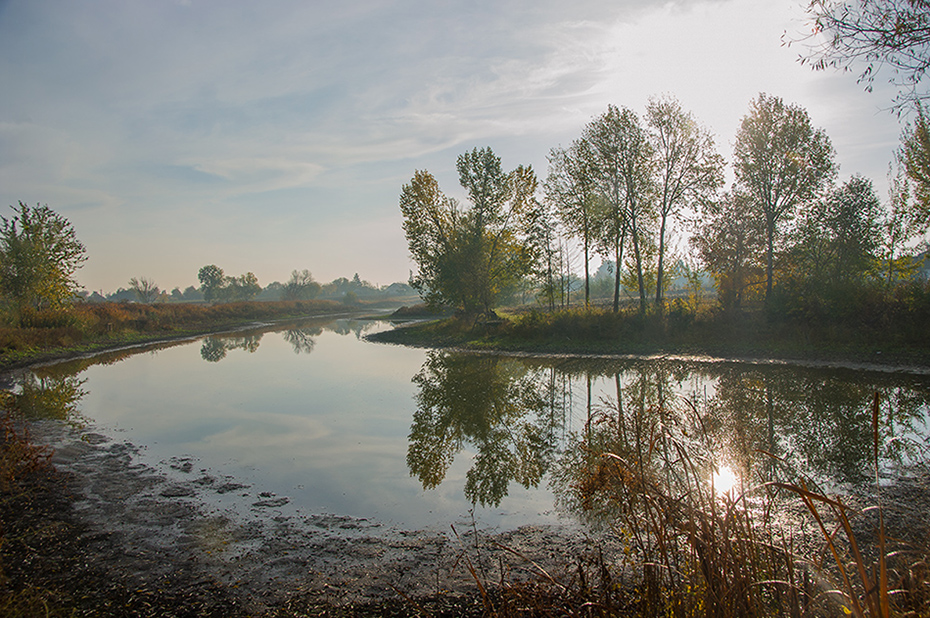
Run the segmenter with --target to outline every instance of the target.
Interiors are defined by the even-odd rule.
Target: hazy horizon
[[[527,163],[544,179],[548,149],[574,140],[585,124],[612,104],[642,112],[649,96],[671,94],[714,133],[720,153],[730,161],[735,132],[752,99],[763,91],[804,107],[835,144],[841,182],[856,173],[868,177],[885,200],[886,175],[904,123],[887,110],[895,93],[879,76],[873,93],[865,92],[852,73],[814,72],[797,62],[803,46],[782,44],[807,30],[801,1],[773,3],[760,0],[678,1],[648,4],[626,0],[614,3],[506,2],[453,3],[368,1],[329,6],[298,2],[207,4],[196,0],[136,4],[112,0],[82,4],[0,1],[0,78],[6,89],[0,103],[0,204],[6,216],[17,201],[47,204],[72,222],[90,257],[76,278],[88,291],[114,291],[134,277],[148,277],[164,289],[196,285],[199,267],[214,263],[231,275],[254,272],[263,286],[306,268],[322,283],[356,274],[378,286],[406,280],[411,269],[397,201],[401,188],[418,168],[433,171],[446,192],[460,198],[455,171],[456,156],[475,147],[491,146],[508,170]]]

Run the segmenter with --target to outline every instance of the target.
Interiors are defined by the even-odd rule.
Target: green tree
[[[261,292],[261,287],[256,276],[251,271],[237,277],[227,277],[226,284],[224,290],[226,299],[232,301],[247,301],[251,300]]]
[[[206,265],[199,270],[198,275],[198,279],[200,282],[204,300],[208,302],[212,302],[220,299],[221,292],[225,285],[226,278],[222,269],[215,265]]]
[[[854,176],[840,187],[830,191],[821,198],[813,201],[805,208],[797,233],[798,241],[790,251],[799,276],[809,282],[809,287],[818,292],[823,291],[825,287],[845,286],[851,283],[862,282],[874,266],[880,241],[879,223],[882,212],[881,204],[870,181],[860,176]]]
[[[314,298],[319,295],[321,288],[320,284],[314,280],[309,270],[305,270],[300,271],[294,270],[288,282],[284,284],[281,293],[281,300],[309,300]]]
[[[902,144],[899,157],[903,162],[908,177],[913,181],[915,202],[909,216],[913,225],[926,231],[930,224],[930,127],[922,107],[918,107],[917,117],[912,125],[907,128],[902,137]]]
[[[86,259],[86,247],[77,239],[74,229],[69,221],[46,206],[31,207],[20,201],[18,207],[13,207],[14,215],[9,218],[0,216],[0,292],[19,306],[21,310],[27,308],[36,309],[59,306],[69,302],[78,287],[73,275]]]
[[[835,176],[834,150],[825,132],[813,128],[806,110],[797,105],[787,105],[778,97],[761,94],[751,103],[749,113],[743,118],[734,149],[734,162],[737,188],[751,199],[758,217],[764,221],[766,236],[766,303],[771,299],[774,273],[775,247],[783,224],[792,218],[800,205],[816,196],[819,190]]]
[[[923,210],[912,199],[908,175],[900,166],[893,175],[889,170],[889,198],[887,206],[879,224],[881,233],[881,239],[879,249],[881,259],[883,263],[882,276],[886,291],[890,291],[899,279],[909,277],[915,269],[916,264],[911,254],[913,250],[908,243],[927,230],[927,221]]]
[[[606,237],[613,246],[617,265],[622,264],[622,246],[628,231],[633,250],[640,300],[640,313],[646,312],[646,288],[643,270],[641,239],[652,215],[652,201],[655,191],[652,157],[653,151],[646,131],[636,113],[627,108],[619,109],[611,104],[605,113],[591,122],[584,130],[585,139],[591,143],[594,154],[600,193],[606,202],[608,223],[605,227]],[[620,277],[618,271],[615,285],[614,310],[618,311]]]
[[[187,302],[205,300],[202,292],[193,286],[188,286],[183,292],[183,300]]]
[[[562,246],[566,235],[562,227],[559,213],[551,198],[547,197],[540,205],[540,208],[532,210],[525,223],[527,239],[531,245],[538,248],[539,253],[535,271],[537,298],[548,305],[551,311],[555,308],[557,299],[562,300],[564,274],[561,267],[563,260]],[[530,286],[533,282],[527,282]]]
[[[700,126],[690,113],[684,112],[676,99],[667,97],[649,100],[646,111],[646,122],[651,131],[652,149],[654,153],[657,184],[656,208],[659,222],[656,274],[656,307],[662,311],[665,280],[666,233],[669,216],[675,216],[686,206],[703,204],[711,201],[723,183],[724,160],[717,152],[712,135]]]
[[[585,284],[585,306],[589,306],[590,294],[590,255],[597,237],[602,208],[602,201],[597,192],[594,163],[590,145],[585,139],[578,139],[567,149],[555,148],[550,151],[549,160],[549,171],[545,185],[545,196],[553,207],[564,227],[582,242]]]
[[[765,229],[761,219],[753,215],[751,203],[747,196],[736,193],[727,193],[716,203],[705,206],[702,222],[690,240],[705,268],[714,276],[720,300],[724,307],[737,310],[757,286],[765,282]]]
[[[426,171],[417,171],[410,183],[402,188],[400,203],[409,250],[418,267],[410,283],[419,290],[429,304],[453,306],[468,316],[490,315],[498,302],[515,288],[521,279],[533,271],[538,252],[528,235],[526,221],[540,207],[534,198],[537,182],[532,168],[521,166],[509,173],[503,172],[499,159],[489,147],[460,155],[457,162],[460,182],[470,198],[471,208],[461,209],[456,201],[443,195],[434,177]]]

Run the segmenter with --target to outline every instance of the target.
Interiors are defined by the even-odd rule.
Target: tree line
[[[416,293],[408,284],[399,282],[380,287],[360,278],[357,272],[352,278],[340,277],[328,283],[317,282],[308,269],[292,271],[290,278],[284,282],[274,281],[264,286],[260,285],[256,276],[250,272],[237,276],[228,276],[217,264],[203,266],[198,272],[199,286],[189,286],[182,291],[178,286],[170,291],[161,289],[152,279],[144,277],[130,279],[128,287],[121,287],[109,294],[83,292],[78,294],[88,302],[119,301],[134,301],[142,303],[165,302],[214,302],[277,301],[324,299],[339,300],[351,303],[358,300],[388,297],[412,296]]]
[[[199,289],[192,286],[183,291],[176,287],[170,294],[161,290],[154,280],[144,276],[130,279],[128,288],[121,288],[107,297],[97,292],[90,294],[82,290],[75,277],[77,271],[87,259],[86,247],[79,241],[71,222],[45,205],[31,206],[20,201],[10,216],[0,216],[0,320],[25,326],[37,322],[34,318],[42,312],[62,310],[76,301],[98,302],[131,300],[143,303],[175,301],[180,302],[231,302],[257,300],[310,300],[319,297],[353,303],[362,298],[409,295],[414,291],[408,284],[397,283],[381,288],[361,279],[357,272],[351,280],[343,277],[326,284],[316,282],[309,270],[294,270],[286,283],[274,282],[262,288],[253,272],[230,277],[217,265],[206,265],[198,271]]]
[[[923,113],[905,130],[890,178],[891,192],[885,204],[877,197],[871,181],[857,174],[838,186],[834,148],[824,130],[815,128],[805,108],[762,93],[751,103],[737,133],[731,163],[735,182],[723,191],[726,164],[711,135],[674,97],[650,98],[643,116],[628,108],[612,106],[589,122],[571,144],[550,150],[547,175],[541,186],[529,165],[506,172],[491,148],[475,149],[458,157],[459,182],[468,194],[468,206],[444,195],[430,172],[418,170],[401,191],[400,204],[408,246],[418,269],[410,280],[430,304],[450,306],[469,316],[492,315],[494,306],[530,288],[540,302],[552,308],[565,298],[564,282],[572,276],[571,250],[578,246],[584,278],[584,305],[590,305],[590,263],[595,256],[614,266],[613,310],[618,312],[622,287],[633,288],[640,314],[664,311],[669,277],[669,249],[673,226],[689,234],[690,256],[676,255],[675,263],[688,263],[692,257],[714,278],[722,305],[737,309],[747,300],[756,298],[772,309],[787,297],[806,302],[841,298],[853,288],[892,292],[898,284],[913,280],[917,242],[930,226],[930,131]]]

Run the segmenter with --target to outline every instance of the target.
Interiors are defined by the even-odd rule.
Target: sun
[[[720,465],[712,476],[713,487],[716,494],[722,496],[731,492],[738,483],[739,479],[733,469],[725,465]]]

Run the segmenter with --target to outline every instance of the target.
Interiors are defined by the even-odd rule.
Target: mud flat
[[[30,425],[33,442],[53,447],[52,463],[66,481],[71,514],[80,524],[84,561],[99,574],[166,594],[185,595],[198,588],[220,591],[246,612],[259,614],[292,604],[296,600],[339,606],[376,604],[385,600],[413,603],[419,598],[479,598],[475,578],[467,564],[489,582],[501,581],[501,568],[509,581],[539,577],[542,569],[554,578],[570,577],[564,569],[578,568],[573,557],[611,549],[572,526],[527,526],[503,533],[473,528],[443,531],[395,529],[373,521],[330,514],[286,514],[287,497],[275,495],[199,468],[193,459],[171,459],[156,466],[140,463],[140,447],[90,430],[81,430],[53,421],[39,421]],[[230,496],[247,509],[224,508],[217,505]]]

